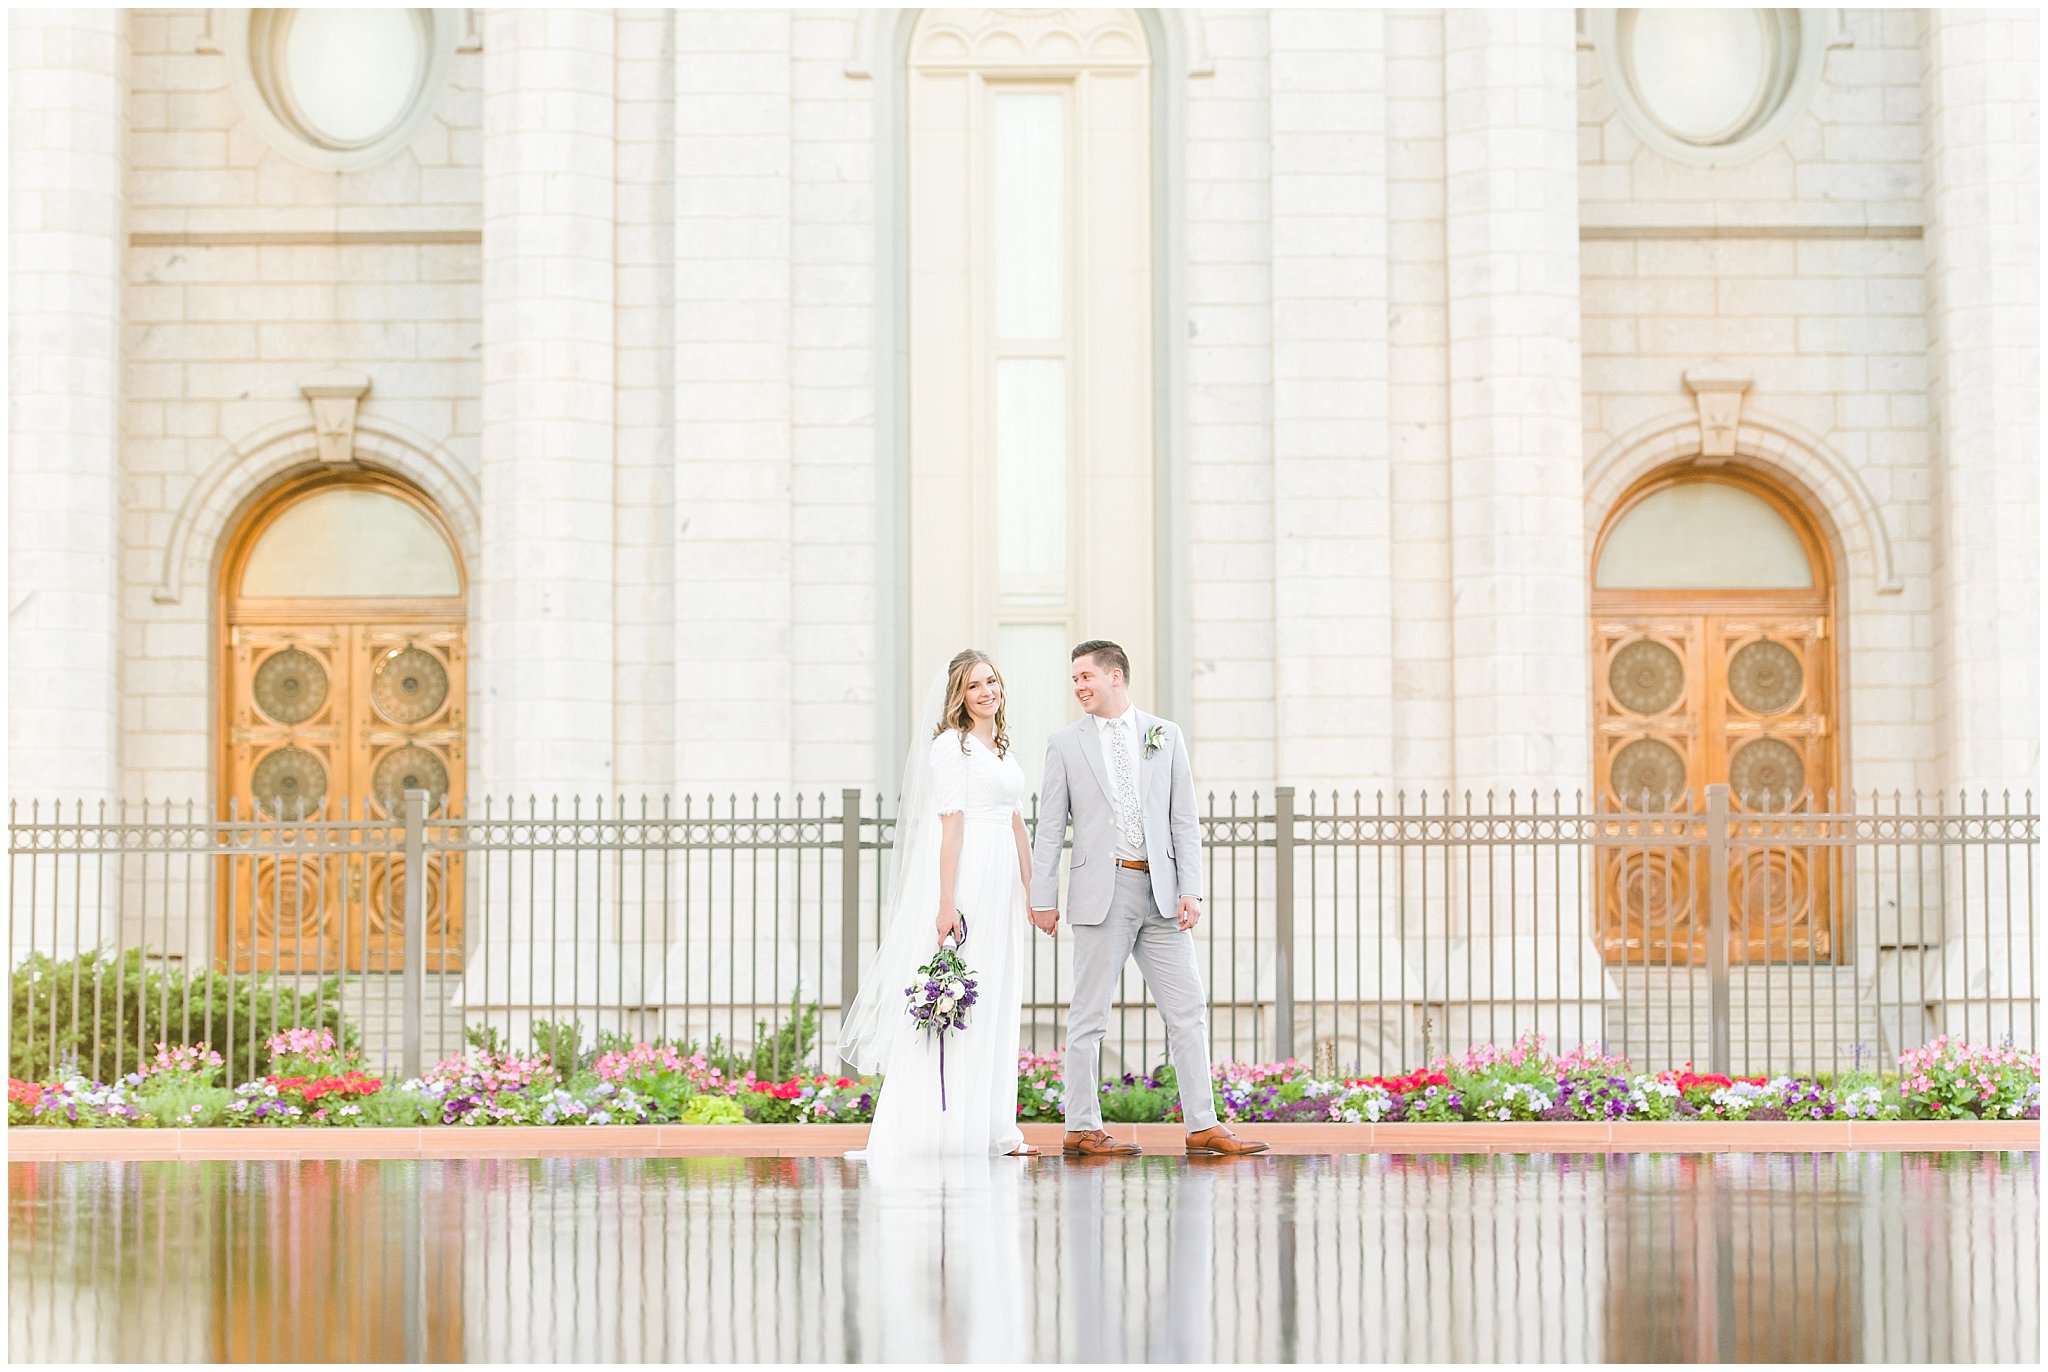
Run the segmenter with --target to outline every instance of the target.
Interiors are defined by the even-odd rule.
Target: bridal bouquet
[[[922,982],[906,987],[907,1011],[917,1029],[936,1038],[939,1047],[941,1107],[945,1110],[944,1048],[947,1034],[966,1028],[969,1011],[978,997],[975,976],[960,954],[966,939],[966,918],[961,915],[959,936],[953,946],[941,946],[929,962],[916,970]]]

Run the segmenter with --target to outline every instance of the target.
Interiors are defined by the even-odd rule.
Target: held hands
[[[1180,931],[1191,931],[1202,917],[1201,901],[1198,897],[1184,897],[1179,899],[1177,925]]]
[[[1059,914],[1057,908],[1041,910],[1029,909],[1026,916],[1033,926],[1049,936],[1056,937]]]

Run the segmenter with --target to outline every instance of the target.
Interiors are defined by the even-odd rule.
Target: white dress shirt
[[[1130,760],[1131,775],[1137,796],[1141,833],[1137,844],[1134,848],[1119,829],[1119,839],[1115,851],[1118,859],[1143,862],[1146,858],[1142,835],[1143,799],[1140,765],[1142,758],[1138,733],[1138,715],[1134,705],[1130,705],[1122,715],[1113,719],[1096,716],[1095,721],[1107,776],[1111,789],[1111,801],[1114,808],[1117,771],[1116,749],[1120,746],[1125,749]],[[1121,730],[1112,727],[1119,722],[1126,726]]]

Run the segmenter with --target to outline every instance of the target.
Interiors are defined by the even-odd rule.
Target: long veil
[[[912,732],[902,774],[881,945],[864,963],[858,993],[844,1014],[839,1039],[839,1056],[860,1073],[887,1073],[887,1059],[894,1048],[910,1037],[902,987],[915,968],[926,962],[937,947],[932,920],[937,911],[940,822],[936,812],[930,755],[944,705],[947,675],[943,668],[929,685]]]

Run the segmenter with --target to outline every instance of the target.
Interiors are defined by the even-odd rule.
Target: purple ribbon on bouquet
[[[942,1028],[939,1036],[940,1084],[942,1113],[947,1109],[945,1082],[945,1057],[944,1053],[945,1033]],[[958,924],[953,941],[953,946],[956,953],[963,950],[967,937],[967,918],[964,913],[957,913]]]

